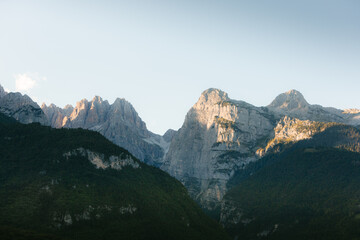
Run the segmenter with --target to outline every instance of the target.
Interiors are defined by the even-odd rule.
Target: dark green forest
[[[133,157],[125,150],[115,145],[96,132],[80,129],[55,129],[34,124],[22,125],[0,114],[0,239],[7,239],[228,239],[227,235],[219,224],[204,214],[195,202],[191,200],[182,184],[159,169],[145,165]],[[127,166],[120,170],[110,169],[98,169],[84,156],[79,155],[65,158],[64,153],[79,148],[84,148],[103,155],[107,158],[112,155],[133,159],[138,164],[139,168]]]
[[[226,226],[231,235],[237,236],[242,239],[360,239],[360,155],[358,151],[359,130],[348,126],[341,125],[332,127],[308,140],[301,141],[286,147],[281,147],[285,151],[269,155],[256,162],[249,164],[247,168],[238,172],[229,184],[232,189],[225,195],[225,201],[236,209],[241,216],[238,224],[227,224]]]

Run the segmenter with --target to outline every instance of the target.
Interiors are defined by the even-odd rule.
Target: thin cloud
[[[36,79],[37,77],[32,74],[28,73],[23,73],[25,74],[17,74],[13,77],[15,77],[15,85],[16,91],[21,92],[27,92],[31,90],[37,83]]]
[[[14,75],[15,81],[15,87],[16,91],[25,93],[24,92],[28,93],[35,87],[39,85],[39,83],[48,81],[47,80],[47,78],[43,76],[41,76],[37,73],[25,73],[21,74],[16,74]]]

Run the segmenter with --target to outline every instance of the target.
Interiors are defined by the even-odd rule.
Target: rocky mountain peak
[[[61,127],[72,128],[82,128],[97,131],[116,144],[126,149],[140,159],[150,164],[156,164],[156,162],[161,161],[164,154],[167,151],[169,143],[161,136],[154,134],[147,130],[146,125],[138,115],[132,104],[123,98],[117,98],[112,105],[107,100],[103,100],[100,96],[96,96],[91,100],[83,99],[76,103],[75,107],[67,105],[62,109],[55,106],[53,107],[44,105],[43,110],[50,120],[52,127],[61,128]],[[170,141],[172,137],[170,133],[165,137]]]
[[[103,99],[99,96],[94,96],[93,100],[92,101],[92,102],[96,102],[101,103],[103,102]]]
[[[293,110],[305,108],[309,106],[310,104],[308,103],[300,92],[296,90],[291,90],[277,96],[275,99],[268,107],[272,108],[276,108],[280,110],[290,111]]]
[[[222,90],[214,88],[209,88],[202,93],[198,101],[198,104],[202,104],[205,103],[210,104],[214,104],[224,101],[230,100],[227,93],[222,91]]]
[[[68,104],[63,108],[66,109],[73,109],[73,106],[69,104]]]
[[[127,103],[126,99],[122,98],[116,98],[113,104],[114,105],[118,105],[119,106],[125,104],[123,103]]]
[[[44,113],[38,105],[38,104],[33,101],[28,95],[23,95],[18,92],[15,93],[11,92],[7,93],[0,98],[0,112],[19,121],[19,122],[27,124],[27,123],[38,122],[44,125],[48,125],[48,120]]]

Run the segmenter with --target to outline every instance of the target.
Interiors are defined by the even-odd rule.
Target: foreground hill
[[[143,164],[125,150],[113,144],[98,133],[80,129],[55,129],[34,124],[24,125],[18,123],[0,114],[0,235],[1,239],[102,239],[228,239],[220,226],[203,214],[199,207],[190,199],[185,188],[179,182],[160,170]]]
[[[249,164],[246,168],[236,174],[236,184],[232,183],[233,188],[226,194],[222,203],[221,222],[234,236],[239,236],[243,239],[359,239],[360,233],[360,146],[359,142],[360,136],[360,131],[352,127],[338,124],[317,123],[319,128],[327,128],[309,139],[300,141],[296,143],[280,143],[277,149],[282,149],[277,153],[268,155],[257,162]]]

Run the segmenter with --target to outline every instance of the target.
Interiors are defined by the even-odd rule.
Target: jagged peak
[[[47,107],[52,108],[59,108],[54,104],[52,103]],[[46,105],[45,106],[47,105],[44,103],[42,103]]]
[[[302,93],[295,89],[292,89],[284,93],[287,95],[291,95],[296,96],[298,95],[303,96]]]
[[[44,102],[43,102],[40,107],[42,108],[42,109],[47,107],[46,103]]]
[[[228,99],[228,94],[225,92],[219,89],[215,88],[210,88],[208,89],[204,91],[203,91],[201,95],[204,96],[219,96],[219,97]]]
[[[29,104],[33,105],[37,107],[39,107],[37,103],[32,100],[28,95],[24,94],[24,95],[19,92],[9,92],[11,93],[7,93],[5,98],[3,98],[7,100],[5,101],[13,101],[22,102],[24,104]]]
[[[210,102],[211,103],[217,103],[223,101],[229,100],[228,95],[227,93],[219,89],[215,88],[210,88],[204,91],[203,91],[198,101],[198,103]]]
[[[277,96],[268,107],[281,109],[288,110],[298,109],[305,108],[310,105],[305,99],[303,95],[298,91],[294,89],[288,91]]]
[[[66,104],[68,105],[65,105],[64,109],[66,110],[69,109],[73,109],[74,107],[70,104]]]
[[[97,102],[102,103],[103,101],[103,99],[99,96],[96,95],[96,97],[95,95],[92,101],[93,102]]]
[[[113,104],[114,106],[125,105],[130,105],[132,106],[130,102],[129,102],[124,98],[116,98]]]

